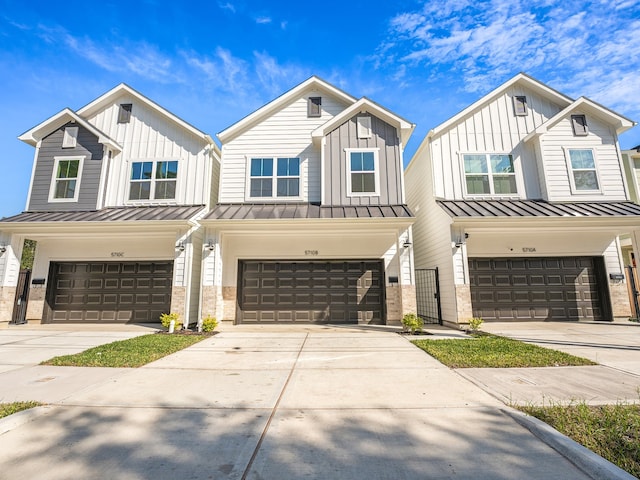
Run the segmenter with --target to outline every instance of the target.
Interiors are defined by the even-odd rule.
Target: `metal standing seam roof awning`
[[[597,218],[603,219],[608,218],[621,218],[630,219],[637,218],[640,226],[640,205],[630,202],[550,202],[543,200],[437,200],[438,205],[453,219],[465,218],[473,219],[478,218],[494,219],[507,218]]]
[[[348,206],[324,206],[308,203],[284,204],[233,204],[218,204],[201,220],[277,220],[300,219],[402,219],[414,220],[414,216],[406,205],[390,205]]]

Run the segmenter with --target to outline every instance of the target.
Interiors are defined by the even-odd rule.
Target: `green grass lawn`
[[[636,477],[640,477],[640,405],[620,404],[616,405],[590,406],[583,403],[577,405],[525,406],[518,406],[519,409],[543,421],[574,440]]]
[[[0,403],[0,418],[2,418],[21,411],[36,407],[41,405],[40,403],[31,401],[26,402],[18,402],[4,403]]]
[[[596,365],[590,360],[515,340],[497,336],[484,334],[468,339],[417,340],[412,342],[442,363],[452,368],[499,368],[522,367],[575,366]]]
[[[41,363],[42,365],[63,366],[99,367],[126,367],[133,368],[141,366],[176,352],[207,338],[207,335],[151,334],[115,342],[95,347],[74,355],[58,356]]]

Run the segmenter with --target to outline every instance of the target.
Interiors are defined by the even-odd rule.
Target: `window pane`
[[[74,198],[76,184],[76,180],[60,180],[56,182],[54,198],[59,199]]]
[[[464,163],[465,173],[488,173],[487,164],[485,155],[464,155]]]
[[[156,183],[155,194],[155,199],[174,199],[176,190],[176,181],[161,181]]]
[[[259,179],[251,179],[250,186],[250,197],[272,197],[272,179]]]
[[[362,154],[363,162],[363,166],[362,170],[367,171],[371,171],[371,172],[375,171],[374,153],[372,152],[363,152]]]
[[[466,175],[467,194],[490,194],[490,188],[489,179],[488,175]]]
[[[498,176],[494,176],[493,183],[494,181],[494,194],[513,194],[517,193],[515,175],[510,175],[506,176],[500,175]]]
[[[135,182],[130,184],[130,189],[129,200],[148,200],[150,197],[150,190],[151,182]]]
[[[595,164],[592,151],[590,150],[570,150],[569,153],[570,155],[571,165],[573,169],[595,169]]]
[[[351,161],[350,159],[351,167],[351,171],[353,172],[358,171],[362,171],[363,169],[363,156],[362,152],[352,152],[351,155]]]
[[[573,172],[575,184],[577,190],[598,190],[599,188],[596,173],[595,171],[575,171]]]
[[[510,155],[490,155],[491,166],[493,174],[500,173],[514,173],[513,161]]]
[[[58,163],[57,178],[77,178],[79,165],[79,160],[65,160]]]
[[[147,180],[152,178],[153,162],[134,162],[132,165],[132,171],[131,180]]]
[[[277,179],[277,197],[295,197],[299,196],[299,180],[291,178],[292,179]]]
[[[278,158],[277,171],[277,176],[299,176],[299,158]]]
[[[257,176],[255,177],[264,176],[273,176],[273,159],[269,158],[255,158],[251,160],[251,176]]]
[[[168,161],[170,162],[162,161],[158,161],[156,169],[156,179],[173,179],[177,178],[178,161]]]
[[[352,192],[357,193],[375,193],[375,174],[371,173],[352,173],[351,176],[352,183],[351,188]]]

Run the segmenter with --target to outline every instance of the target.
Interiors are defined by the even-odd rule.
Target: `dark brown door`
[[[471,300],[474,317],[479,317],[489,321],[532,320],[603,320],[605,315],[605,296],[600,293],[597,268],[597,259],[592,257],[550,257],[546,258],[469,258],[469,267]]]
[[[364,324],[384,324],[384,275],[382,262],[377,260],[370,261],[309,261],[305,262],[239,261],[238,304],[238,321],[244,323],[267,322],[333,323]]]
[[[49,308],[48,320],[54,322],[137,322],[152,323],[159,322],[160,314],[169,312],[171,300],[173,262],[55,262],[51,264],[47,297]]]

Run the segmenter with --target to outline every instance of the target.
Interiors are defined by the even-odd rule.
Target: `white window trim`
[[[86,156],[80,156],[76,155],[74,156],[55,156],[54,161],[48,201],[52,203],[70,203],[78,201],[82,177],[83,166]],[[76,180],[76,185],[73,198],[54,198],[56,187],[58,165],[62,161],[67,161],[69,160],[79,160],[78,173]]]
[[[303,158],[297,155],[276,155],[278,156],[254,154],[256,155],[245,155],[246,176],[245,187],[245,201],[250,202],[270,203],[281,202],[298,202],[303,200],[302,180],[303,174]],[[256,158],[267,159],[271,159],[273,163],[272,188],[272,196],[268,197],[255,197],[251,196],[251,166],[251,160]],[[283,178],[291,179],[296,177],[289,176],[283,177],[278,177],[277,172],[277,162],[278,158],[297,158],[299,161],[299,196],[277,196],[277,178]],[[260,177],[265,179],[270,177]]]
[[[596,152],[593,148],[571,147],[563,147],[567,169],[570,185],[571,193],[575,195],[583,195],[602,194],[602,182],[599,174],[598,161]],[[594,168],[598,185],[598,189],[590,190],[578,190],[575,185],[574,170],[571,165],[570,150],[591,150],[594,161]]]
[[[465,198],[511,198],[513,199],[522,197],[520,196],[521,186],[519,180],[518,170],[516,166],[516,162],[513,153],[507,152],[461,152],[459,155],[459,161],[462,178],[462,183],[464,195]],[[485,194],[473,193],[469,193],[467,190],[466,174],[465,170],[464,159],[465,155],[485,155],[487,162],[490,189],[490,193]],[[493,174],[491,170],[491,164],[489,160],[489,155],[503,155],[510,156],[512,160],[514,168],[513,177],[514,175],[516,186],[516,192],[511,194],[505,193],[494,193]]]
[[[128,161],[128,165],[126,171],[127,177],[126,184],[126,188],[124,193],[125,197],[125,205],[139,205],[143,204],[150,205],[174,205],[178,203],[180,184],[179,180],[181,169],[181,163],[179,159],[175,158],[153,158],[149,159],[133,159]],[[178,162],[178,173],[176,179],[176,191],[174,199],[155,199],[155,187],[157,181],[155,177],[158,162],[170,162],[174,161]],[[152,171],[150,198],[137,200],[133,199],[129,199],[131,183],[132,181],[131,176],[133,165],[133,163],[140,163],[142,162],[150,162],[153,164]],[[161,182],[165,180],[160,180]]]
[[[346,195],[348,197],[365,197],[380,196],[380,176],[379,153],[380,148],[345,148],[345,164],[346,184],[347,188]],[[351,153],[358,153],[361,152],[373,152],[374,156],[374,172],[375,192],[352,192],[351,175],[351,159],[350,157]]]

